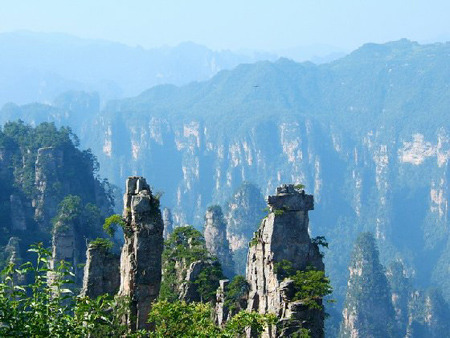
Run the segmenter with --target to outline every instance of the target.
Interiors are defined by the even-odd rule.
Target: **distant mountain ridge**
[[[145,49],[141,47],[132,47],[118,43],[100,40],[83,39],[64,34],[50,33],[37,33],[21,31],[0,34],[0,48],[2,52],[0,56],[0,106],[7,102],[25,103],[36,102],[50,102],[58,95],[68,90],[98,91],[103,99],[117,98],[135,95],[148,88],[160,84],[169,84],[181,85],[194,81],[207,80],[220,70],[232,68],[241,63],[252,62],[261,59],[274,59],[275,55],[253,53],[253,55],[235,53],[228,51],[213,51],[203,46],[190,42],[182,43],[174,47],[164,47],[152,49]]]

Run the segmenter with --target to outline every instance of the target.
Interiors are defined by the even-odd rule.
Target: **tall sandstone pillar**
[[[126,319],[129,326],[132,331],[151,328],[147,321],[152,302],[156,299],[159,293],[161,281],[161,257],[163,249],[163,223],[159,206],[159,202],[152,194],[149,186],[143,177],[128,177],[126,184],[126,192],[124,196],[124,208],[123,215],[126,222],[124,229],[125,243],[122,250],[120,265],[120,285],[119,296],[127,296],[130,301],[130,310]]]
[[[277,315],[280,320],[280,325],[265,332],[263,336],[269,337],[290,336],[303,328],[309,330],[312,337],[323,337],[323,331],[324,315],[323,310],[310,309],[300,301],[294,301],[292,291],[293,283],[290,279],[281,280],[276,272],[276,264],[286,260],[291,262],[293,270],[305,270],[310,266],[318,270],[324,270],[324,265],[317,244],[312,243],[308,231],[309,220],[308,211],[314,208],[313,196],[305,194],[303,190],[299,191],[292,185],[284,185],[277,188],[275,196],[268,196],[270,211],[267,217],[263,219],[259,228],[250,244],[247,261],[246,279],[250,286],[248,305],[248,310],[253,310],[263,314],[270,313]]]

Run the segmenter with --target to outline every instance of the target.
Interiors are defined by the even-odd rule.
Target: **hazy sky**
[[[302,45],[325,44],[336,46],[347,50],[355,48],[366,42],[385,42],[405,37],[409,39],[428,42],[450,40],[450,0],[259,0],[164,0],[0,0],[0,33],[22,29],[44,32],[62,32],[88,38],[98,38],[122,42],[133,46],[154,47],[165,45],[175,45],[184,41],[193,41],[215,49],[255,49],[271,51]]]

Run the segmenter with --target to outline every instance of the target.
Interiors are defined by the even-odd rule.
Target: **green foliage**
[[[113,237],[118,226],[122,227],[124,229],[126,225],[125,221],[124,221],[122,216],[118,214],[114,214],[105,219],[103,226],[104,231],[110,236]]]
[[[285,210],[281,209],[276,209],[272,212],[276,215],[274,216],[280,216],[284,214]]]
[[[257,245],[259,241],[259,231],[255,231],[253,234],[253,236],[250,241],[249,243],[249,247],[251,247]]]
[[[224,307],[228,308],[231,314],[235,314],[238,310],[243,308],[245,302],[246,301],[242,302],[244,297],[248,294],[249,290],[249,285],[246,280],[244,276],[238,275],[233,278],[233,279],[226,288],[225,292],[225,296]]]
[[[326,240],[325,236],[317,236],[313,238],[312,237],[311,242],[314,244],[318,247],[328,248],[329,245],[327,240]],[[319,248],[320,253],[323,258],[324,254]]]
[[[197,261],[210,262],[200,273],[196,281],[197,289],[204,301],[212,301],[220,280],[223,276],[220,265],[207,251],[204,239],[201,233],[191,226],[186,226],[182,227],[177,227],[165,243],[162,259],[163,265],[163,279],[161,284],[160,299],[175,301],[178,297],[180,284],[186,276],[186,271],[190,264]]]
[[[305,189],[305,185],[301,184],[295,184],[294,187],[296,190],[303,190]]]
[[[55,231],[64,230],[64,228],[68,223],[73,221],[81,216],[82,210],[82,205],[81,198],[78,196],[68,195],[62,200],[58,206],[57,216],[52,220]]]
[[[122,299],[113,299],[103,296],[94,300],[87,297],[77,297],[66,287],[70,281],[70,266],[63,261],[56,269],[51,269],[49,265],[50,252],[39,244],[31,247],[30,251],[37,255],[36,263],[32,264],[28,262],[17,268],[11,264],[1,273],[0,292],[0,336],[5,337],[90,337],[110,336],[112,332],[116,336],[126,335],[127,329],[121,322],[121,316],[125,313],[127,302]],[[33,283],[26,285],[19,285],[15,283],[17,273],[18,275],[29,274],[33,276]],[[50,273],[54,278],[48,279]]]
[[[89,243],[91,247],[98,249],[101,249],[105,251],[110,251],[114,245],[112,241],[108,239],[104,238],[95,238],[97,239],[93,240]]]
[[[317,236],[311,239],[312,243],[316,245],[328,248],[328,243],[325,237],[326,236]]]
[[[189,303],[177,301],[170,302],[166,300],[161,300],[153,304],[149,317],[149,322],[153,324],[155,328],[155,332],[150,336],[155,337],[214,337],[219,335],[220,329],[213,323],[211,312],[211,305],[203,303]]]
[[[216,261],[215,261],[203,268],[194,282],[196,284],[198,293],[200,294],[200,300],[203,302],[214,302],[215,300],[216,292],[219,285],[219,281],[225,278],[222,271],[221,265]]]
[[[295,274],[295,270],[291,261],[284,259],[279,262],[275,262],[274,265],[274,272],[277,276],[278,280],[281,281]]]
[[[304,304],[310,308],[322,309],[321,302],[322,298],[332,293],[332,289],[331,284],[329,278],[325,276],[325,272],[320,270],[309,269],[305,271],[296,271],[295,275],[289,276],[294,282],[295,295],[293,300],[301,300]]]
[[[274,264],[274,271],[277,275],[278,280],[291,279],[294,284],[294,295],[293,300],[300,300],[307,306],[312,309],[322,309],[323,307],[321,301],[324,297],[332,293],[332,289],[330,279],[325,276],[325,272],[321,270],[316,270],[310,267],[304,271],[300,270],[295,270],[291,261],[287,260],[283,260]]]
[[[274,325],[276,322],[276,317],[272,315],[262,315],[255,312],[251,312],[241,311],[230,320],[223,329],[214,324],[211,305],[203,303],[189,303],[177,301],[169,302],[166,300],[161,300],[153,304],[149,317],[149,321],[154,325],[155,331],[150,333],[150,337],[224,337],[239,337],[244,335],[246,328],[251,328],[257,337],[268,325]]]

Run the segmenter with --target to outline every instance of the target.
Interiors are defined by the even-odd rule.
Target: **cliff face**
[[[450,330],[450,326],[448,318],[450,317],[450,308],[443,298],[441,292],[435,289],[424,292],[422,291],[415,291],[412,295],[409,305],[408,325],[406,337],[411,338],[429,337],[433,338],[444,337],[448,336]]]
[[[309,329],[313,337],[323,337],[324,314],[322,310],[310,309],[299,301],[293,301],[293,294],[289,290],[293,286],[291,281],[287,280],[281,281],[277,271],[277,266],[286,261],[291,262],[293,271],[299,270],[303,271],[310,266],[317,270],[324,270],[324,265],[317,245],[313,244],[308,233],[308,226],[309,222],[308,211],[314,209],[313,197],[295,189],[293,185],[284,185],[276,189],[276,195],[268,197],[270,212],[262,222],[250,245],[247,262],[247,271],[246,278],[250,286],[248,305],[248,310],[254,310],[263,313],[274,313],[281,319],[282,327],[276,334],[291,334],[303,328]]]
[[[235,274],[234,263],[226,233],[227,227],[223,215],[222,210],[220,206],[212,206],[214,207],[209,207],[205,215],[205,219],[204,236],[207,249],[211,255],[216,256],[222,267],[224,275],[228,278],[232,278]]]
[[[373,235],[369,233],[363,233],[358,238],[354,247],[352,259],[349,266],[350,277],[349,275],[346,300],[343,311],[343,320],[341,326],[340,337],[394,337],[398,336],[397,326],[395,322],[395,314],[393,306],[390,288],[382,266],[379,261],[378,252]]]
[[[67,259],[76,270],[76,264],[84,262],[87,242],[82,238],[91,239],[97,237],[103,232],[101,225],[104,218],[110,214],[112,209],[108,183],[100,181],[96,174],[98,163],[90,151],[81,151],[78,147],[77,138],[66,128],[56,128],[53,124],[43,123],[35,127],[28,126],[22,122],[10,122],[5,124],[0,132],[0,187],[2,192],[0,196],[0,221],[3,225],[4,236],[0,236],[0,246],[4,246],[7,238],[15,236],[21,239],[20,253],[25,260],[32,259],[27,251],[30,244],[41,241],[47,246],[53,243],[53,260],[56,264],[62,259]]]
[[[86,296],[94,299],[99,296],[105,294],[112,296],[116,294],[119,289],[120,283],[120,257],[112,252],[107,248],[99,246],[96,246],[91,243],[88,247],[86,255],[86,263],[84,269],[83,285],[81,292],[81,296]]]
[[[232,196],[228,199],[225,210],[225,217],[227,224],[227,235],[233,255],[236,274],[245,275],[245,266],[248,249],[248,245],[254,233],[257,229],[261,220],[265,215],[264,210],[266,204],[260,190],[255,184],[247,183],[243,183]]]
[[[129,177],[126,184],[126,192],[124,196],[124,210],[123,215],[126,222],[124,229],[125,243],[122,250],[120,261],[120,286],[119,295],[129,297],[131,304],[126,321],[132,331],[150,327],[147,321],[152,302],[156,299],[159,293],[161,281],[161,257],[163,249],[163,223],[159,206],[159,202],[152,194],[149,186],[143,177]]]
[[[164,227],[164,229],[163,236],[166,241],[170,235],[173,231],[173,219],[171,211],[169,208],[165,208],[164,207],[162,216]]]
[[[38,221],[42,230],[43,230],[50,225],[52,216],[56,215],[57,207],[60,200],[60,195],[65,196],[67,193],[67,185],[63,186],[64,181],[59,176],[60,171],[63,166],[63,150],[54,147],[38,148],[37,158],[35,164],[35,184],[37,192],[37,197],[33,200],[33,204],[35,207],[35,217]],[[56,185],[58,189],[54,189]]]

